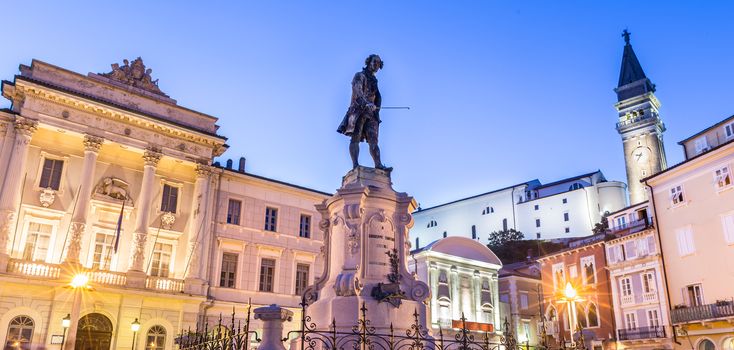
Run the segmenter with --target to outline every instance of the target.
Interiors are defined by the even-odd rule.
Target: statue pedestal
[[[325,235],[325,269],[320,279],[306,290],[305,297],[309,305],[306,311],[318,330],[328,330],[333,319],[338,330],[350,331],[362,316],[361,306],[366,306],[365,317],[376,331],[387,330],[392,324],[396,334],[404,334],[415,322],[413,315],[417,310],[419,323],[425,327],[426,307],[425,301],[429,296],[429,287],[424,283],[417,280],[408,272],[406,263],[409,251],[408,232],[413,223],[411,213],[417,205],[412,196],[392,190],[390,172],[360,166],[350,171],[344,176],[341,187],[336,194],[316,207],[323,218],[319,226]]]

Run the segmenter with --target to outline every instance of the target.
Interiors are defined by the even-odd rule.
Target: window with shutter
[[[637,251],[635,241],[630,241],[625,244],[625,250],[627,254],[627,258],[629,259],[633,259],[637,257]]]
[[[648,249],[648,253],[650,254],[654,254],[656,251],[655,237],[653,236],[648,236],[646,242],[647,240]]]
[[[607,252],[609,263],[612,264],[617,262],[616,257],[616,247],[612,246],[607,248]]]
[[[63,166],[63,160],[49,159],[45,159],[44,162],[41,177],[39,184],[39,188],[49,188],[58,191],[60,188],[61,177]]]
[[[722,223],[724,232],[725,240],[728,244],[734,244],[734,214],[727,214],[729,215],[722,216]]]
[[[732,185],[732,181],[729,166],[722,166],[714,171],[714,180],[715,186],[717,190],[722,190],[728,188]]]
[[[676,234],[678,246],[679,254],[682,256],[692,254],[695,250],[691,228],[687,227],[676,230]]]

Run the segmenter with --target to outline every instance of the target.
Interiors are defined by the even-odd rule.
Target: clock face
[[[645,147],[637,147],[632,153],[632,159],[636,162],[640,163],[644,163],[648,161],[650,156],[650,152],[649,148]]]

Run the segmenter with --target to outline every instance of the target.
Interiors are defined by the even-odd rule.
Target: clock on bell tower
[[[619,116],[616,128],[622,138],[626,167],[630,204],[636,204],[647,200],[647,192],[644,184],[639,180],[666,169],[667,167],[663,142],[663,134],[665,127],[658,113],[660,103],[654,94],[655,86],[646,76],[633,50],[629,40],[630,33],[626,29],[622,35],[625,41],[624,51],[618,85],[615,90],[618,100],[615,106]]]

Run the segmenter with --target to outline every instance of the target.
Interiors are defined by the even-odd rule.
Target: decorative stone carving
[[[15,212],[12,210],[5,210],[0,213],[0,255],[4,254],[6,253],[8,238],[15,221]]]
[[[205,164],[198,163],[195,168],[198,177],[205,177],[209,176],[212,172],[212,167]]]
[[[86,225],[85,223],[77,222],[72,222],[71,227],[71,232],[70,239],[68,245],[66,259],[67,262],[78,262],[79,260],[81,248],[81,242],[85,231]]]
[[[115,63],[111,65],[112,71],[108,73],[101,73],[100,75],[124,84],[138,88],[160,95],[167,97],[169,97],[161,91],[158,86],[158,79],[154,80],[151,78],[152,69],[146,69],[146,68],[141,57],[137,57],[131,64],[127,59],[123,59],[123,64],[121,67],[119,64]]]
[[[359,294],[363,287],[358,278],[355,274],[358,271],[352,271],[343,273],[337,276],[336,282],[334,286],[335,292],[337,296],[354,296]]]
[[[144,153],[143,158],[144,161],[146,166],[153,166],[153,167],[157,166],[157,165],[160,160],[162,155],[159,150],[152,148],[151,149],[147,149]]]
[[[360,242],[360,236],[359,232],[358,227],[354,226],[356,227],[349,227],[350,232],[347,238],[348,241],[347,246],[349,251],[351,255],[356,255],[359,250],[360,245],[359,240]]]
[[[96,186],[93,193],[104,196],[118,200],[131,200],[129,193],[129,185],[124,181],[118,178],[112,177],[106,177],[101,180]]]
[[[87,135],[84,136],[84,140],[83,142],[85,149],[85,151],[98,152],[101,147],[102,143],[105,142],[103,138],[87,134]]]
[[[145,256],[144,257],[145,246],[147,239],[147,233],[137,232],[133,234],[133,239],[130,264],[131,270],[138,271],[143,271],[144,260]]]
[[[55,199],[55,191],[49,188],[47,188],[42,190],[39,196],[39,201],[42,206],[47,208],[48,207],[54,203]]]
[[[27,118],[20,117],[16,117],[14,124],[15,129],[18,134],[23,135],[29,137],[37,130],[38,126],[38,122]]]
[[[165,212],[161,217],[161,223],[163,228],[166,229],[170,229],[175,222],[176,217],[173,213],[169,212]]]

